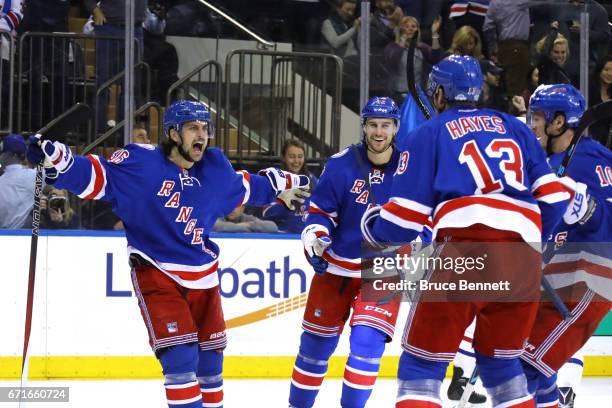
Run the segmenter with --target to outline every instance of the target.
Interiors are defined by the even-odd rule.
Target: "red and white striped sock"
[[[166,392],[167,401],[170,408],[202,408],[202,398],[198,381],[192,381],[187,383],[177,384],[166,384],[164,385]]]

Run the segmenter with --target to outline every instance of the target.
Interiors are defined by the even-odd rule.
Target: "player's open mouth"
[[[202,152],[204,144],[201,142],[197,142],[193,144],[193,147],[194,151],[198,152]]]

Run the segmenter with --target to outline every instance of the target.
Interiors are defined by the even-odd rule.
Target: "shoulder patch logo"
[[[119,164],[129,157],[130,153],[126,150],[125,149],[121,149],[116,151],[111,155],[111,156],[108,161],[111,163],[115,164]]]

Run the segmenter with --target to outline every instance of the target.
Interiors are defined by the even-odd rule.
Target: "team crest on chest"
[[[370,184],[382,184],[384,181],[384,174],[380,169],[374,168],[370,174],[369,175],[370,180]]]
[[[188,187],[192,187],[194,186],[194,182],[198,184],[198,186],[201,186],[199,180],[195,177],[190,176],[187,169],[182,169],[182,173],[179,173],[179,177],[181,184],[181,188]]]

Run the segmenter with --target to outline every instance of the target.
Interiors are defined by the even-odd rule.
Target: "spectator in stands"
[[[214,37],[221,34],[221,27],[217,20],[211,19],[211,14],[207,8],[201,6],[198,2],[191,0],[175,0],[171,1],[167,1],[166,35],[204,37]]]
[[[286,10],[284,14],[288,24],[291,29],[291,34],[292,42],[299,47],[305,44],[313,45],[317,37],[315,33],[311,32],[313,27],[317,27],[317,21],[320,22],[328,12],[328,2],[325,0],[286,0]]]
[[[390,30],[394,32],[399,25],[401,20],[405,16],[401,8],[395,4],[394,0],[376,0],[375,3],[376,8],[373,12],[373,17],[382,23],[386,27]]]
[[[370,16],[370,49],[369,68],[370,72],[369,81],[369,95],[380,95],[389,93],[389,81],[386,61],[384,55],[386,46],[395,41],[395,32],[403,15],[402,10],[396,6],[393,0],[376,0],[374,10]],[[358,112],[361,107],[353,107],[354,111]]]
[[[41,215],[41,228],[50,229],[71,229],[77,227],[77,219],[74,217],[75,213],[70,204],[68,193],[66,190],[59,190],[47,184],[43,190],[40,207]]]
[[[113,0],[84,0],[86,7],[93,15],[95,35],[125,37],[125,2]],[[124,69],[124,40],[96,40],[96,78],[98,87]],[[139,49],[135,52],[134,61],[139,62],[142,53],[143,35],[142,24],[146,17],[147,0],[134,0],[134,18],[135,22],[134,35],[139,42]],[[106,129],[107,123],[106,111],[109,100],[109,92],[103,92],[100,97],[97,115],[98,127],[97,131],[102,131]],[[117,107],[117,121],[121,120],[123,113],[123,96],[119,95]]]
[[[563,1],[562,4],[553,4],[553,12],[552,19],[558,23],[559,32],[568,40],[570,49],[575,50],[580,50],[580,14],[585,11],[589,14],[589,67],[595,67],[604,59],[608,52],[608,48],[610,40],[610,31],[608,23],[608,14],[605,8],[595,0],[570,0],[568,1]],[[570,76],[574,84],[579,83],[579,67],[580,63],[579,58],[571,58],[567,63],[565,70]]]
[[[505,88],[509,95],[520,95],[525,87],[525,80],[529,62],[529,37],[530,21],[528,4],[530,0],[491,0],[484,22],[483,29],[491,60],[501,65],[505,71]]]
[[[385,62],[390,74],[389,81],[392,87],[393,100],[400,106],[408,90],[407,75],[408,50],[410,41],[417,32],[420,34],[420,29],[418,20],[411,16],[406,16],[402,18],[397,31],[395,42],[388,44],[385,50]],[[429,67],[435,64],[444,57],[444,53],[441,49],[439,41],[439,32],[441,20],[439,15],[433,23],[431,28],[432,34],[432,47],[418,40],[414,56],[414,72],[416,83],[423,87],[430,71]]]
[[[558,22],[554,21],[551,25],[551,30],[549,34],[537,42],[536,49],[539,54],[537,64],[539,75],[539,84],[548,84],[571,83],[570,78],[564,67],[570,55],[569,43],[565,37],[557,31],[558,27]]]
[[[132,143],[143,144],[151,144],[151,141],[148,135],[148,132],[146,128],[143,124],[138,124],[134,126],[132,134]]]
[[[0,165],[4,171],[0,178],[0,229],[16,229],[29,227],[31,222],[31,214],[33,206],[35,181],[35,170],[28,167],[25,160],[26,146],[25,142],[22,136],[15,134],[10,134],[0,139]]]
[[[442,7],[444,0],[395,0],[395,4],[401,8],[405,16],[412,16],[420,23],[420,29],[421,41],[432,46],[433,46],[432,31],[432,26],[437,17],[441,15]]]
[[[355,19],[356,0],[339,0],[337,7],[331,12],[328,18],[323,21],[321,28],[321,33],[324,43],[331,48],[331,52],[343,59],[343,104],[354,110],[358,109],[355,101],[359,101],[359,58],[357,48],[357,41],[360,23],[360,19]]]
[[[23,17],[22,10],[22,0],[0,0],[0,129],[4,129],[8,128],[8,113],[10,89],[10,62],[13,58],[15,48],[11,48],[10,44],[16,33],[16,30]]]
[[[449,17],[454,23],[457,30],[459,30],[465,26],[469,26],[475,30],[480,38],[484,38],[483,29],[484,20],[488,10],[489,4],[489,0],[449,0],[450,4],[450,10]],[[482,44],[481,52],[487,55],[486,44]]]
[[[468,55],[480,60],[483,58],[481,37],[475,29],[468,25],[464,25],[456,31],[453,37],[451,46],[447,53],[451,54]]]
[[[226,216],[217,220],[213,228],[213,231],[218,232],[260,232],[273,233],[278,231],[278,228],[274,222],[260,219],[252,215],[246,214],[245,215],[243,206],[239,206]]]
[[[272,203],[263,210],[263,218],[267,220],[272,221],[277,225],[280,232],[293,233],[301,233],[304,227],[305,212],[308,207],[309,201],[307,198],[304,203],[294,211],[289,210],[285,206],[278,203]],[[306,169],[305,162],[305,147],[298,139],[287,139],[281,149],[281,168],[295,174],[300,174],[308,176],[310,180],[309,191],[312,191],[317,182],[317,177]]]
[[[508,111],[509,106],[508,102],[508,98],[504,90],[503,84],[501,82],[501,77],[504,70],[498,66],[491,60],[481,60],[480,65],[484,80],[483,89],[481,96],[480,105],[484,107],[490,108],[501,111]]]
[[[179,65],[178,56],[175,46],[166,41],[164,32],[166,25],[166,4],[159,0],[150,0],[149,5],[146,11],[146,18],[143,24],[144,46],[144,52],[143,59],[150,67],[152,71],[151,88],[151,100],[159,103],[165,106],[166,94],[171,85],[178,80],[178,69]]]
[[[531,96],[539,84],[539,72],[538,68],[535,64],[531,64],[528,70],[526,77],[526,86],[521,94],[524,101],[524,106],[527,107],[529,106],[529,100]]]
[[[332,12],[328,18],[324,20],[321,29],[321,34],[335,55],[345,58],[350,56],[357,55],[357,47],[356,40],[359,29],[360,20],[355,18],[356,0],[340,0],[336,9]]]
[[[589,106],[593,106],[600,103],[612,100],[612,55],[608,55],[597,68],[591,78],[589,94]],[[595,123],[589,127],[589,132],[594,139],[605,145],[609,148],[612,148],[612,137],[610,131],[612,128],[612,119],[606,119]]]
[[[381,61],[376,58],[382,56],[387,45],[395,40],[395,30],[403,17],[403,13],[400,8],[396,6],[393,0],[376,0],[374,10],[371,14],[370,19],[370,42],[371,56],[375,58],[371,61],[371,65]]]
[[[71,100],[67,95],[71,90],[70,86],[66,84],[66,78],[69,72],[72,73],[70,59],[74,60],[75,53],[69,48],[73,46],[72,42],[57,38],[35,36],[24,42],[24,53],[27,57],[23,59],[25,70],[28,74],[28,84],[29,104],[26,110],[30,117],[26,122],[25,129],[37,129],[68,108]],[[24,17],[19,29],[20,34],[27,32],[64,33],[69,31],[68,26],[68,16],[70,5],[69,0],[25,0]],[[46,91],[53,88],[52,92]]]

